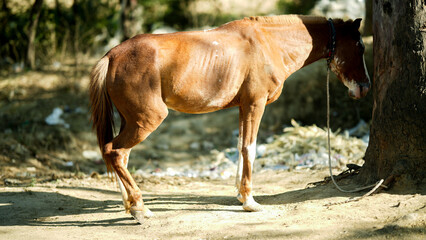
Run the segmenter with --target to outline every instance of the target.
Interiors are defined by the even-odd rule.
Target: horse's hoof
[[[146,218],[150,218],[154,216],[154,213],[151,211],[145,206],[144,207],[144,213],[145,211],[144,217]]]
[[[132,216],[139,224],[143,224],[144,220],[144,218],[149,218],[154,216],[154,215],[148,208],[144,206],[143,210],[139,210],[138,208],[133,208],[135,207],[130,208],[130,212]]]
[[[258,212],[263,210],[262,205],[261,205],[254,200],[252,196],[250,196],[243,204],[243,208],[245,211],[254,212]]]
[[[239,202],[244,203],[243,200],[242,195],[239,193],[238,192],[237,198]]]

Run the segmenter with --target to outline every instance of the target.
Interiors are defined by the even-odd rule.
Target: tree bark
[[[29,21],[28,34],[28,44],[26,60],[26,65],[33,69],[35,68],[35,40],[37,29],[39,19],[42,7],[43,1],[44,0],[35,0],[35,1],[31,9]]]
[[[382,178],[392,177],[403,185],[419,183],[423,180],[426,172],[426,99],[426,8],[424,0],[374,0],[373,11],[374,49],[373,114],[370,135],[370,142],[365,155],[365,163],[359,176],[366,182],[372,182]]]

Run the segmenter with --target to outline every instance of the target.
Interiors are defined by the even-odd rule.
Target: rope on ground
[[[330,102],[329,83],[330,67],[328,63],[327,70],[327,126],[328,148],[328,159],[330,176],[334,184],[339,191],[347,193],[351,193],[358,192],[363,190],[372,188],[369,192],[360,197],[350,198],[347,200],[340,202],[326,204],[325,206],[337,205],[346,203],[351,202],[358,201],[363,198],[372,194],[380,187],[385,188],[387,188],[387,186],[383,185],[384,179],[379,180],[376,184],[374,184],[358,188],[356,188],[352,190],[346,190],[341,188],[337,183],[332,173],[331,160],[331,154],[330,133]]]

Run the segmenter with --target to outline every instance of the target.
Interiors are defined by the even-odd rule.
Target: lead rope
[[[349,193],[358,192],[363,190],[373,188],[368,192],[360,197],[350,198],[347,200],[341,202],[324,204],[326,205],[325,206],[337,205],[349,202],[352,202],[357,201],[363,198],[372,194],[380,187],[387,188],[387,186],[383,185],[384,179],[382,179],[375,184],[370,185],[358,188],[351,190],[346,190],[341,188],[336,182],[332,173],[331,159],[331,155],[330,132],[330,101],[329,84],[330,66],[330,62],[332,62],[328,60],[327,63],[327,131],[328,153],[328,161],[330,177],[331,177],[332,181],[338,190],[342,192]]]

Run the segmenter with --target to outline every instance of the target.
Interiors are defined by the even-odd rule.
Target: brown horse
[[[168,108],[187,113],[206,113],[237,106],[239,107],[239,140],[238,147],[240,154],[236,182],[238,190],[238,198],[246,211],[258,211],[262,208],[253,198],[251,191],[252,187],[252,171],[256,148],[256,139],[260,121],[266,105],[276,100],[280,96],[285,79],[299,69],[320,59],[329,57],[331,68],[348,88],[351,96],[355,98],[363,97],[367,92],[370,84],[363,57],[364,47],[359,33],[360,19],[345,21],[340,20],[328,21],[324,17],[291,16],[253,17],[231,22],[211,30],[186,32],[158,35],[145,34],[136,36],[111,49],[96,65],[91,73],[90,96],[93,126],[97,133],[98,142],[108,171],[116,173],[121,190],[126,211],[131,213],[135,219],[141,222],[152,214],[143,202],[141,191],[127,169],[128,158],[132,147],[141,142],[161,124],[168,114]],[[121,115],[121,127],[118,136],[113,137],[113,104]]]

